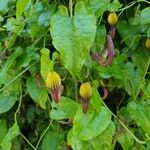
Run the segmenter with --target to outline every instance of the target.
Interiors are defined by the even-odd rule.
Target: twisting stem
[[[35,150],[37,150],[42,139],[50,127],[53,121],[53,119],[52,119],[49,124],[48,126],[40,137],[35,148]]]
[[[78,100],[78,88],[76,76],[74,76],[74,80],[75,88],[75,99]]]
[[[35,62],[29,66],[24,70],[20,73],[12,80],[1,89],[0,88],[0,92],[1,92],[7,87],[11,84],[24,73],[31,67],[37,63],[39,61],[37,61]]]
[[[145,144],[147,142],[139,140],[126,126],[122,121],[118,119],[114,113],[109,109],[102,99],[101,100],[101,101],[103,104],[108,110],[112,115],[112,116],[118,120],[118,121],[127,132],[134,138],[137,143],[141,144]]]
[[[25,136],[20,132],[21,133],[19,133],[22,138],[30,145],[33,150],[37,150],[35,148]]]
[[[22,88],[20,84],[20,91],[21,95],[20,93],[19,103],[18,107],[14,115],[14,118],[16,124],[17,122],[17,114],[19,111],[21,106],[22,100]]]
[[[20,93],[19,103],[18,107],[14,115],[14,119],[16,124],[17,124],[17,114],[19,111],[21,106],[22,100],[22,88],[20,84],[20,91],[21,95]],[[30,145],[33,150],[35,150],[35,148],[27,138],[20,132],[19,131],[19,135]]]

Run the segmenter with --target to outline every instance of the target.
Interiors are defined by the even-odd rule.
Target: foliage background
[[[150,93],[149,66],[150,62],[149,51],[145,45],[146,39],[150,37],[150,2],[147,0],[139,0],[133,1],[127,0],[123,1],[113,0],[78,0],[74,1],[60,0],[0,0],[0,100],[0,149],[5,150],[17,150],[21,149],[28,150],[32,149],[51,150],[63,149],[88,150],[109,150],[113,149],[134,150],[150,150]],[[116,12],[118,16],[118,22],[116,26],[117,33],[114,41],[116,56],[111,65],[107,67],[100,66],[91,59],[90,54],[90,50],[102,51],[104,47],[106,38],[109,28],[107,17],[110,12]],[[59,104],[53,103],[46,88],[39,86],[38,81],[44,86],[47,73],[54,69],[60,76],[65,89]],[[90,82],[92,86],[93,95],[90,101],[90,105],[88,113],[84,114],[81,108],[78,91],[80,84],[86,81]],[[101,80],[104,82],[106,87],[109,91],[109,95],[105,101],[102,100],[102,89]],[[68,119],[72,121],[68,124],[64,124]]]

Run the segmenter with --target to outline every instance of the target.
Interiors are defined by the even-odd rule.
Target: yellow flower
[[[61,81],[60,77],[57,73],[53,71],[54,72],[49,72],[46,79],[46,86],[51,90],[53,90],[61,85]]]
[[[146,46],[149,50],[150,49],[150,38],[146,40]]]
[[[108,23],[112,26],[113,26],[117,23],[118,19],[117,15],[115,14],[117,13],[110,13],[108,17]]]
[[[79,92],[81,96],[84,100],[89,100],[92,95],[92,90],[91,86],[87,81],[86,83],[82,83],[80,87],[80,91]]]

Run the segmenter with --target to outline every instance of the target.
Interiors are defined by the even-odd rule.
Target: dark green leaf
[[[48,131],[45,136],[42,143],[42,150],[59,150],[60,144],[62,144],[63,136],[63,134],[59,134],[58,132],[54,131]]]
[[[10,96],[12,95],[8,96],[0,96],[0,107],[1,105],[0,110],[0,114],[7,112],[10,108],[14,105],[18,98],[15,96]]]
[[[44,109],[46,109],[46,105],[45,104],[47,100],[48,94],[47,95],[47,90],[46,88],[42,88],[37,85],[36,81],[37,80],[32,77],[30,77],[27,81],[27,89],[32,99]]]
[[[1,143],[3,138],[7,132],[6,120],[0,120],[0,134],[1,132],[0,137],[0,145]]]

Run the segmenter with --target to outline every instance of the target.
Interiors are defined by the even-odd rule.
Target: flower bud
[[[150,49],[150,38],[146,40],[146,46],[149,50]]]
[[[89,100],[92,95],[92,90],[91,86],[87,81],[86,83],[82,83],[80,87],[80,91],[79,91],[81,96],[83,99],[84,100]]]
[[[50,94],[51,94],[52,100],[54,100],[57,104],[59,101],[61,96],[64,89],[64,88],[61,84],[61,80],[59,75],[55,72],[49,72],[46,79],[46,85],[48,89]]]
[[[117,23],[118,19],[118,15],[117,17],[116,13],[110,13],[108,17],[108,23],[112,26],[113,26]]]
[[[46,79],[46,86],[51,90],[53,90],[57,88],[61,85],[61,81],[60,77],[57,73],[53,71],[54,72],[49,72]]]

